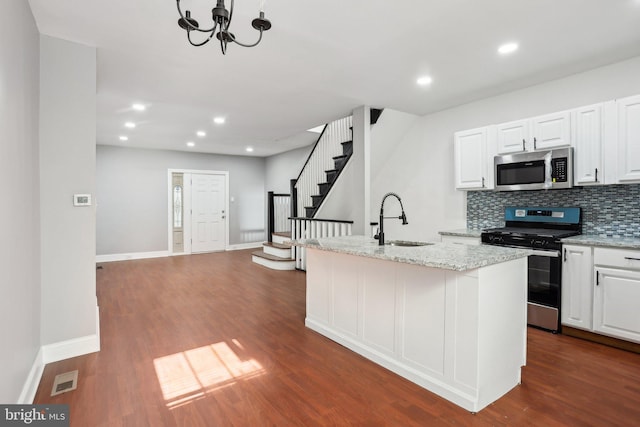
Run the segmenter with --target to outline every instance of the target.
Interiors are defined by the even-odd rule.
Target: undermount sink
[[[422,242],[402,241],[390,241],[385,243],[385,244],[390,246],[407,247],[418,247],[422,246],[433,245],[433,243]]]

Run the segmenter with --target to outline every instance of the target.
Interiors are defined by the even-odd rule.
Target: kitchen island
[[[349,236],[333,238],[296,240],[292,244],[306,248],[307,278],[306,326],[425,388],[472,412],[477,412],[509,391],[520,382],[521,368],[526,363],[527,250],[500,247],[437,243],[414,247],[385,245],[380,247],[376,240],[363,236]]]

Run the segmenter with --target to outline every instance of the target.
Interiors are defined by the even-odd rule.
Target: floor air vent
[[[77,387],[78,373],[78,369],[67,373],[60,374],[55,377],[52,389],[51,396],[55,396],[69,391],[75,390]]]

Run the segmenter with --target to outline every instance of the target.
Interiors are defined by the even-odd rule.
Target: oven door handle
[[[549,251],[545,250],[531,250],[532,254],[532,255],[537,256],[550,257],[557,258],[561,256],[561,252],[553,250]]]

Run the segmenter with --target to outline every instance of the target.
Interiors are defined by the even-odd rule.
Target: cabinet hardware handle
[[[640,261],[640,258],[630,257],[623,257],[628,260]]]
[[[526,145],[525,145],[526,143],[524,138],[523,137],[522,143],[523,151],[526,151]]]
[[[568,261],[567,260],[567,251],[565,247],[564,252],[564,262]]]
[[[482,188],[485,188],[485,179],[486,178],[482,177]]]
[[[596,271],[596,286],[599,286],[599,271]]]
[[[537,148],[536,149],[536,144],[537,140],[536,137],[534,137],[533,146],[534,148],[534,152]]]
[[[598,182],[598,168],[595,168],[595,182]]]

